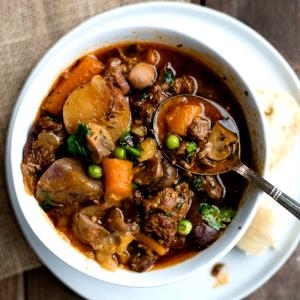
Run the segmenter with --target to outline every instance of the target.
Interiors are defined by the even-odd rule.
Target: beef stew
[[[200,95],[213,100],[227,109],[237,122],[241,136],[241,141],[246,140],[249,146],[249,135],[241,108],[226,84],[226,80],[213,73],[207,65],[181,49],[165,45],[144,42],[113,45],[80,58],[76,63],[62,73],[47,96],[43,101],[26,143],[21,167],[26,188],[33,194],[58,231],[65,235],[77,249],[89,257],[95,259],[103,268],[113,271],[119,267],[127,268],[137,272],[143,272],[155,267],[164,266],[181,261],[206,248],[220,236],[234,216],[247,184],[244,179],[231,172],[217,176],[196,176],[175,167],[164,158],[155,140],[152,127],[153,116],[160,103],[170,97],[183,94]],[[188,134],[201,141],[206,139],[210,124],[205,118],[200,118],[193,109],[186,114],[194,116],[188,129]],[[242,150],[242,159],[251,165],[251,146]]]

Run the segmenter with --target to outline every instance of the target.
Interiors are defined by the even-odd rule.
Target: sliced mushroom
[[[212,145],[211,149],[210,150],[207,155],[208,158],[217,161],[221,161],[227,158],[233,154],[233,144],[237,142],[238,138],[237,134],[231,131],[222,125],[218,122],[217,122],[212,129],[209,137],[209,141]]]
[[[139,90],[149,87],[153,85],[157,77],[157,72],[155,66],[152,65],[144,62],[139,62],[141,63],[136,64],[131,70],[128,75],[128,79],[133,87]]]

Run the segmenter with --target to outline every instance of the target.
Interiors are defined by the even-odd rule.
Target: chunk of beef
[[[153,196],[148,199],[144,200],[144,206],[146,213],[150,212],[152,210],[158,210],[158,209],[164,212],[169,214],[173,212],[178,204],[179,202],[178,193],[172,188],[164,188],[164,189],[160,191],[154,196]]]
[[[127,69],[126,65],[122,63],[121,59],[116,57],[110,59],[109,60],[106,67],[105,75],[112,78],[114,83],[117,87],[119,87],[122,92],[123,95],[127,95],[130,91],[130,87],[126,79],[124,74],[126,73]]]
[[[191,198],[193,194],[189,187],[187,183],[183,182],[174,188],[165,188],[157,193],[156,195],[148,199],[144,200],[144,206],[146,213],[150,212],[152,210],[159,210],[167,214],[171,215],[175,215],[177,219],[183,218],[186,214],[190,206]]]
[[[170,93],[167,92],[167,91],[170,87],[171,86],[164,84],[166,83],[162,83],[160,84],[156,84],[151,88],[150,93],[149,99],[153,105],[158,105],[169,97],[170,97]]]
[[[140,190],[136,189],[133,189],[132,194],[132,201],[133,201],[135,205],[141,205],[143,200],[143,196]]]
[[[91,201],[99,201],[103,194],[103,187],[101,181],[92,179],[88,177],[83,167],[79,161],[69,158],[62,158],[55,161],[43,174],[38,181],[37,186],[36,197],[38,201],[43,202],[47,196],[54,201],[62,204],[75,203],[81,203]]]
[[[171,243],[175,236],[177,231],[177,222],[181,219],[185,217],[189,209],[191,201],[192,193],[187,183],[182,183],[173,188],[165,188],[153,196],[148,199],[144,200],[145,220],[145,231],[154,233],[157,236],[163,239],[167,244]]]
[[[159,179],[161,180],[157,181],[153,187],[155,189],[162,189],[168,187],[170,187],[176,183],[177,183],[178,179],[179,179],[177,169],[172,165],[165,159],[163,158],[161,162],[162,164],[163,176]]]
[[[47,117],[41,117],[33,127],[31,131],[27,142],[24,149],[23,157],[23,161],[21,167],[24,178],[25,183],[27,188],[33,193],[35,192],[37,180],[39,176],[50,164],[54,162],[58,150],[60,146],[65,142],[66,134],[63,126],[60,122],[56,122]]]
[[[155,156],[151,159],[149,159],[137,165],[134,169],[134,174],[133,181],[140,185],[151,185],[151,184],[156,182],[163,176],[163,172],[162,165],[160,160],[161,159],[156,156]]]
[[[173,88],[176,94],[196,94],[198,90],[198,85],[197,80],[192,76],[188,76],[184,75],[181,77],[179,77],[174,80],[174,83]]]
[[[176,235],[172,241],[171,246],[170,244],[170,249],[173,249],[178,250],[183,249],[186,245],[187,240],[186,236],[181,235],[177,234]]]
[[[187,218],[192,224],[193,225],[191,233],[188,235],[188,239],[191,241],[191,245],[192,245],[196,248],[201,249],[206,247],[216,240],[218,237],[220,232],[206,224],[203,220],[200,213],[198,211],[198,205],[194,198],[193,204],[188,213]]]
[[[142,249],[140,250],[135,252],[130,255],[129,264],[130,268],[134,271],[139,272],[143,272],[147,271],[153,267],[158,257],[156,254],[148,253]]]
[[[182,182],[175,187],[175,189],[178,195],[178,202],[176,206],[176,211],[178,219],[186,218],[185,217],[191,205],[192,198],[194,194],[193,193],[190,188],[188,183],[184,182]]]
[[[177,220],[176,216],[173,216],[165,213],[159,212],[155,212],[148,214],[145,221],[145,231],[153,233],[158,237],[162,239],[168,244],[170,244],[174,238],[177,232]]]
[[[199,117],[195,117],[192,122],[188,129],[188,133],[194,138],[200,141],[206,141],[210,133],[211,121],[208,119],[203,117],[197,116]]]
[[[91,122],[90,121],[87,125],[90,131],[86,138],[88,147],[92,152],[92,157],[93,161],[97,164],[99,163],[113,151],[115,147],[114,143],[108,130],[104,126]]]
[[[150,126],[152,124],[152,120],[155,112],[156,111],[156,107],[151,103],[147,101],[142,101],[136,101],[134,104],[136,112],[139,115],[140,119],[148,125]]]
[[[220,201],[225,195],[225,188],[219,176],[210,176],[206,175],[208,176],[203,176],[203,190],[207,193],[209,197],[216,201]]]

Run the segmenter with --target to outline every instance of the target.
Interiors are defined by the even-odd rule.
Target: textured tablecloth
[[[0,0],[0,133],[0,213],[0,280],[4,278],[41,265],[39,260],[22,236],[21,231],[13,214],[5,184],[4,163],[4,148],[9,119],[18,95],[29,73],[44,53],[57,39],[84,20],[91,16],[107,10],[127,4],[141,2],[133,0],[14,0]]]

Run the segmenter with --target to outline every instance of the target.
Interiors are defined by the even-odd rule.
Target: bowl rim
[[[26,81],[19,95],[12,114],[6,140],[5,165],[7,185],[9,189],[9,194],[11,198],[15,198],[18,204],[20,203],[16,193],[16,187],[13,181],[8,179],[11,178],[12,170],[10,163],[12,156],[11,150],[12,136],[14,124],[18,114],[20,105],[28,89],[32,83],[39,74],[39,71],[45,67],[51,58],[51,55],[55,54],[56,50],[63,51],[65,44],[74,33],[99,16],[97,15],[79,25],[65,35],[48,50],[36,65]],[[170,31],[180,36],[185,36],[190,39],[199,44],[213,54],[220,61],[233,71],[233,72],[247,89],[249,96],[253,99],[262,124],[262,132],[266,142],[266,127],[262,112],[251,89],[236,69],[225,59],[213,49],[201,41],[183,32],[167,29],[164,27],[159,27],[154,25],[149,27],[150,29],[155,30]],[[250,223],[255,213],[260,195],[258,194],[251,210],[244,225],[244,230],[239,232],[231,242],[226,246],[222,252],[217,255],[215,255],[213,261],[216,261],[222,257],[233,248],[236,243]],[[35,231],[26,218],[26,221],[38,239],[57,257],[74,268],[90,276],[88,273],[63,259],[61,255],[55,251],[37,235]],[[128,284],[127,286],[156,286],[179,281],[191,276],[200,270],[198,266],[195,270],[177,278],[158,284],[144,285],[132,285]],[[265,177],[268,163],[268,146],[265,142],[265,161],[261,172]],[[116,10],[125,9],[123,8],[118,8],[111,11],[101,14],[100,15],[111,13]],[[210,259],[205,265],[213,263]],[[106,281],[111,283],[120,284],[117,282]],[[150,4],[137,4],[139,6]],[[200,269],[202,269],[206,266],[202,265]],[[139,27],[138,25],[139,29],[148,26]],[[131,30],[128,26],[127,30]],[[13,206],[15,205],[12,199]],[[22,207],[20,206],[22,212]],[[104,278],[100,280],[105,280]]]

